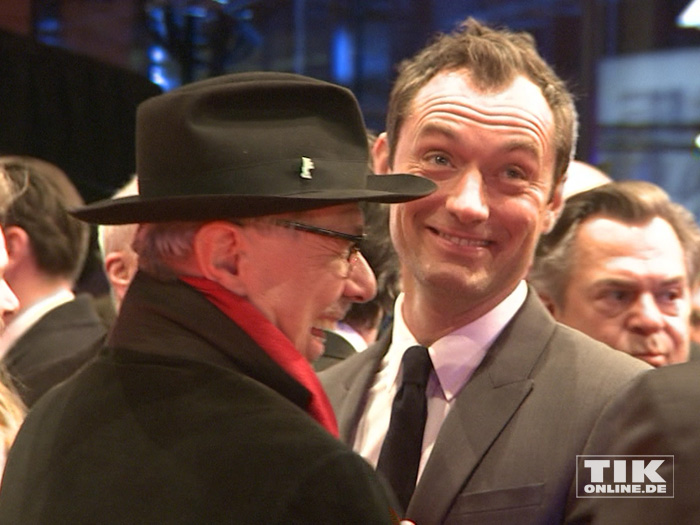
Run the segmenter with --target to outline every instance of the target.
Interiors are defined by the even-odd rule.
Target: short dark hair
[[[393,164],[395,149],[403,123],[411,110],[411,105],[419,90],[440,72],[468,70],[472,81],[481,89],[488,90],[505,87],[519,75],[523,75],[539,87],[554,116],[554,129],[552,135],[555,151],[555,171],[552,181],[557,182],[564,174],[572,157],[578,133],[578,119],[573,97],[564,83],[538,53],[534,39],[528,33],[489,28],[470,17],[454,32],[447,34],[438,34],[430,44],[411,58],[405,60],[399,65],[398,74],[391,92],[388,106],[386,124],[390,164]]]
[[[609,183],[575,195],[566,200],[562,213],[551,232],[541,237],[536,250],[534,262],[527,280],[540,292],[546,294],[557,306],[562,306],[575,255],[573,251],[577,232],[584,221],[593,216],[605,217],[631,224],[645,223],[657,216],[670,224],[677,236],[684,252],[689,286],[693,287],[700,279],[700,230],[692,214],[680,204],[673,202],[662,188],[650,182],[635,180],[626,180]]]
[[[88,225],[74,218],[68,213],[69,209],[82,205],[82,198],[65,173],[53,164],[30,157],[13,157],[0,157],[0,164],[18,191],[5,216],[5,227],[16,226],[24,230],[28,236],[39,268],[48,275],[66,277],[74,283],[80,275],[88,253],[90,229]]]

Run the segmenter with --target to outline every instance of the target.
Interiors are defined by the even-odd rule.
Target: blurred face
[[[324,351],[324,330],[331,329],[345,314],[351,303],[369,301],[376,293],[376,281],[365,259],[359,254],[350,255],[352,241],[269,223],[263,220],[242,229],[247,240],[245,262],[241,263],[246,273],[248,299],[289,338],[298,350],[310,361],[319,357]],[[279,215],[278,218],[291,220],[301,224],[358,236],[363,232],[363,216],[357,204],[347,204],[293,215]]]
[[[538,237],[549,224],[551,212],[560,199],[551,200],[555,153],[552,142],[553,116],[539,89],[523,77],[518,77],[507,87],[496,93],[484,93],[476,89],[465,71],[440,73],[419,91],[412,105],[412,111],[402,126],[391,171],[421,174],[437,183],[438,191],[417,201],[392,206],[391,234],[404,268],[405,305],[410,305],[414,298],[424,304],[427,298],[442,306],[441,319],[451,318],[455,327],[470,321],[491,309],[508,295],[526,274]],[[405,309],[404,313],[409,323],[411,315]]]
[[[4,234],[0,228],[0,315],[0,334],[4,331],[6,323],[6,317],[10,316],[16,312],[19,308],[19,301],[5,280],[4,274],[8,263],[8,255],[6,250],[6,246]]]
[[[565,294],[563,308],[554,307],[554,316],[559,320],[613,347],[658,367],[687,360],[689,345],[689,320],[691,301],[683,250],[671,225],[659,217],[638,225],[631,225],[600,216],[587,219],[581,224],[574,246],[575,260]]]

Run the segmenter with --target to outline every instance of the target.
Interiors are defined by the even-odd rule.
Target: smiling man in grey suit
[[[391,236],[402,263],[404,293],[396,302],[394,327],[373,347],[320,374],[339,419],[341,436],[389,478],[406,508],[405,517],[420,525],[447,523],[547,524],[563,522],[576,461],[606,401],[648,366],[555,322],[524,280],[539,236],[551,227],[562,204],[561,186],[576,140],[576,114],[573,101],[564,84],[538,54],[530,36],[493,30],[470,19],[455,33],[442,36],[401,66],[389,103],[386,133],[380,136],[373,149],[375,165],[379,173],[408,172],[422,175],[436,182],[439,189],[430,196],[408,204],[391,205]],[[395,418],[392,406],[404,375],[404,353],[415,344],[427,347],[429,373],[426,388],[425,430],[418,430],[418,457],[412,473],[395,473],[412,460],[406,451],[400,452],[394,470],[382,467]],[[399,428],[399,443],[408,441],[412,424]],[[406,491],[406,478],[417,479],[417,484]]]

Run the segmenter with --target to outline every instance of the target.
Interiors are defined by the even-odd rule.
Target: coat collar
[[[155,357],[194,362],[236,370],[271,388],[305,410],[311,393],[280,367],[238,326],[194,288],[179,281],[162,282],[139,271],[130,285],[107,343],[117,357],[125,350],[137,352],[144,359]]]

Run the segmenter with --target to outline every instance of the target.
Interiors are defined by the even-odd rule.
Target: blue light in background
[[[147,53],[149,62],[147,75],[150,81],[161,87],[165,92],[179,86],[180,82],[178,72],[178,68],[165,48],[159,44],[155,44],[148,47]]]
[[[339,26],[334,32],[332,40],[332,74],[335,81],[340,84],[349,85],[355,80],[355,68],[354,59],[355,53],[353,37],[349,31],[345,26]]]
[[[151,63],[158,64],[162,64],[167,58],[167,52],[162,46],[158,45],[151,45],[148,50],[148,56]]]

